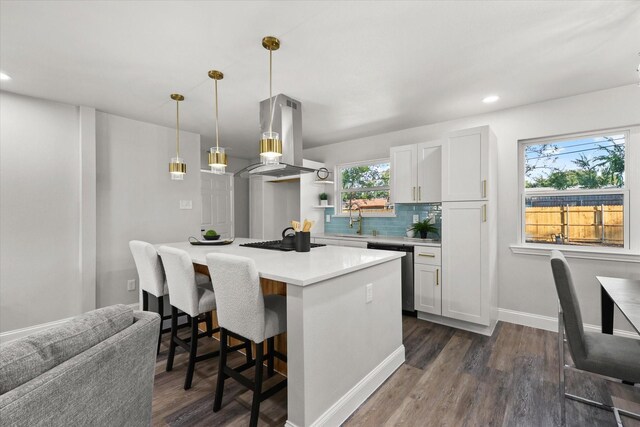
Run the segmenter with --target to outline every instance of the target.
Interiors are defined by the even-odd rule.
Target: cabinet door
[[[486,202],[477,201],[475,202],[458,202],[450,203],[444,202],[442,206],[442,261],[443,277],[447,280],[442,288],[442,315],[461,320],[488,326],[490,319],[489,258],[489,246]]]
[[[410,145],[408,146],[393,147],[390,149],[391,165],[391,174],[390,178],[391,198],[394,203],[413,203],[417,201],[416,191],[417,193],[417,163],[416,161],[417,145]]]
[[[415,264],[414,273],[415,308],[417,311],[440,315],[442,314],[441,301],[441,291],[442,287],[440,266]]]
[[[487,200],[488,169],[489,130],[487,126],[452,133],[446,136],[443,142],[442,154],[443,158],[442,165],[442,201]]]
[[[442,156],[442,140],[421,143],[417,145],[417,202],[442,202],[441,194],[442,186],[441,172]]]

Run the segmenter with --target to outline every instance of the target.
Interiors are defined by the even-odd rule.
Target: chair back
[[[198,306],[199,296],[197,285],[195,279],[195,273],[192,261],[190,257],[186,251],[166,246],[161,246],[158,250],[164,266],[169,292],[169,301],[172,306],[186,313],[192,317],[196,317],[200,314]]]
[[[146,242],[135,240],[131,240],[129,245],[139,276],[139,284],[141,289],[157,297],[162,297],[164,293],[165,274],[162,262],[154,246]]]
[[[563,316],[568,344],[574,361],[579,360],[584,360],[586,356],[585,338],[581,313],[572,278],[571,271],[567,262],[563,254],[557,250],[553,250],[551,256],[551,265],[555,284]]]
[[[249,258],[226,254],[211,253],[206,256],[207,263],[212,280],[214,291],[216,295],[218,323],[221,327],[258,343],[264,341],[265,329],[265,316],[264,299],[257,269],[253,260]]]

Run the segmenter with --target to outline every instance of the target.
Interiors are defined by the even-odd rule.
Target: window
[[[378,215],[393,214],[394,211],[390,201],[390,163],[389,159],[378,160],[340,165],[336,167],[336,181],[337,193],[336,214],[348,214],[350,210],[360,209],[363,215],[369,214]]]
[[[569,137],[522,142],[520,146],[523,202],[523,242],[606,247],[628,247],[628,186],[625,179],[625,158],[629,134],[625,130],[601,134],[579,135]]]

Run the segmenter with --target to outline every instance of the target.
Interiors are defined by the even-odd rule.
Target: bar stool
[[[221,333],[221,345],[219,366],[213,411],[217,413],[221,408],[225,378],[231,377],[253,391],[250,426],[257,427],[260,403],[286,387],[288,380],[284,380],[262,392],[264,340],[268,345],[268,377],[274,374],[274,356],[286,362],[286,356],[274,350],[274,337],[286,331],[286,298],[279,295],[271,295],[263,296],[258,273],[254,261],[248,258],[225,254],[210,253],[206,257],[208,268],[214,280],[213,284],[217,300],[217,312]],[[226,336],[232,332],[256,343],[256,360],[236,368],[231,368],[226,365],[228,348]],[[255,373],[253,382],[239,373],[255,365]]]
[[[169,299],[172,311],[171,320],[171,337],[169,353],[167,360],[166,371],[172,371],[176,346],[180,346],[189,353],[188,367],[184,385],[185,391],[191,387],[195,365],[197,362],[215,357],[221,354],[219,350],[214,351],[203,355],[197,356],[198,339],[207,336],[211,337],[213,333],[218,332],[219,328],[211,329],[211,313],[216,307],[216,298],[212,289],[202,286],[197,286],[192,261],[186,251],[165,246],[161,246],[158,251],[164,265],[169,291]],[[182,339],[177,336],[178,324],[178,309],[187,314],[191,324],[191,336],[186,339]],[[203,316],[207,322],[207,332],[199,333],[197,320]],[[248,359],[251,355],[250,341],[231,348],[231,350],[246,349]]]
[[[142,310],[149,311],[149,294],[156,299],[157,312],[161,317],[163,321],[172,318],[168,315],[164,316],[164,296],[168,294],[168,288],[163,267],[162,262],[154,246],[144,241],[133,240],[129,242],[129,246],[134,259],[139,278],[139,283],[142,295]],[[212,289],[209,278],[206,274],[196,273],[195,279],[198,286],[207,286]],[[161,324],[158,341],[157,354],[159,354],[161,338],[163,333],[170,332],[170,328],[163,329]],[[208,330],[213,329],[210,325],[211,321],[210,319],[208,325]]]

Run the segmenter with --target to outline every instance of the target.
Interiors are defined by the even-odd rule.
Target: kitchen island
[[[186,242],[166,244],[187,251],[196,266],[206,266],[206,254],[213,252],[233,254],[253,259],[262,280],[282,285],[286,290],[287,306],[287,337],[288,419],[286,425],[291,427],[339,425],[365,401],[406,359],[402,340],[401,297],[401,263],[402,253],[358,248],[329,246],[314,248],[308,253],[285,252],[239,246],[255,240],[237,238],[230,246],[193,246]]]

